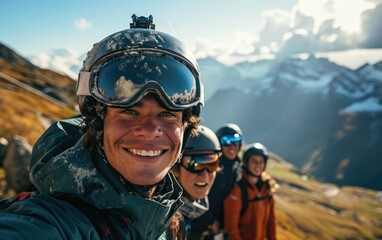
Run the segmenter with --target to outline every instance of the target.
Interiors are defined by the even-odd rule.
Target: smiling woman
[[[272,240],[276,240],[275,201],[273,195],[276,189],[276,185],[274,180],[269,175],[265,173],[266,166],[269,156],[267,148],[260,143],[252,143],[247,146],[243,154],[243,176],[241,180],[236,183],[229,194],[224,201],[224,228],[229,234],[232,240],[261,240],[265,239]]]
[[[184,190],[182,197],[184,204],[180,210],[186,222],[186,229],[189,231],[191,227],[191,221],[196,218],[199,217],[209,209],[209,202],[207,196],[211,188],[216,176],[216,172],[219,170],[219,156],[221,153],[221,148],[217,137],[214,132],[205,126],[199,126],[197,130],[198,135],[191,138],[187,144],[183,156],[173,169],[173,171],[177,179]],[[189,233],[188,235],[188,239],[195,239]]]

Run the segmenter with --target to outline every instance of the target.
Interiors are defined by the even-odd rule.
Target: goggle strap
[[[89,86],[90,72],[80,71],[79,73],[79,77],[77,89],[77,95],[80,96],[88,96],[92,95],[90,93]]]

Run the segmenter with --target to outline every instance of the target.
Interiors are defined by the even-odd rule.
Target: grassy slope
[[[69,117],[77,113],[73,110],[77,100],[75,93],[75,82],[67,77],[53,72],[49,70],[37,69],[32,69],[20,66],[12,65],[0,60],[0,71],[5,74],[22,82],[31,86],[43,88],[53,86],[60,91],[57,96],[66,102],[66,107],[58,105],[28,91],[3,79],[0,76],[0,137],[4,137],[9,140],[16,134],[25,137],[32,146],[34,143],[47,127],[44,119],[52,121]]]
[[[378,192],[365,189],[353,187],[349,187],[337,188],[335,185],[319,183],[311,179],[303,180],[303,177],[294,172],[293,167],[283,162],[270,161],[268,172],[277,179],[280,186],[276,196],[276,206],[278,221],[278,239],[378,239],[382,238],[382,206],[380,201],[377,197]]]
[[[17,134],[26,138],[29,143],[33,145],[36,140],[44,131],[46,127],[41,121],[41,118],[47,118],[52,120],[56,120],[69,117],[77,113],[70,107],[65,108],[49,102],[18,87],[0,81],[0,110],[1,114],[0,119],[0,136],[4,137],[9,140],[10,140],[13,135]]]

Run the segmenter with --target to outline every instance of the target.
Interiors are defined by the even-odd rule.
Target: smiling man
[[[178,158],[181,148],[184,130],[182,111],[169,111],[161,107],[155,98],[155,94],[149,93],[144,97],[135,105],[128,109],[120,108],[107,107],[104,123],[104,136],[103,143],[106,157],[111,166],[119,172],[128,181],[140,185],[149,185],[157,183],[165,176],[174,163],[174,160]]]
[[[60,121],[51,126],[37,142],[33,150],[30,174],[32,182],[39,193],[21,201],[9,202],[10,206],[4,210],[0,216],[0,237],[7,239],[184,239],[185,232],[180,227],[179,217],[176,212],[182,204],[181,198],[182,190],[170,170],[176,162],[188,138],[195,133],[199,122],[200,109],[203,102],[203,89],[196,60],[179,40],[167,34],[155,30],[151,18],[133,16],[133,22],[130,29],[115,33],[95,44],[85,60],[78,79],[77,94],[79,98],[79,106],[83,117]],[[78,131],[81,125],[83,134]]]

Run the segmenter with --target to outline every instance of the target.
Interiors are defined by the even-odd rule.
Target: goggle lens
[[[177,60],[173,56],[149,53],[139,53],[133,54],[131,53],[108,61],[104,64],[95,69],[96,79],[95,83],[91,83],[92,95],[98,99],[110,105],[123,106],[131,106],[138,97],[148,90],[153,90],[165,96],[175,107],[184,108],[197,101],[197,91],[201,91],[191,70],[184,64]]]
[[[242,141],[242,137],[239,134],[235,133],[237,134],[224,135],[220,137],[220,142],[222,146],[229,146],[233,144],[236,146],[240,146],[240,145]]]
[[[191,172],[196,173],[202,172],[206,168],[208,172],[212,173],[218,169],[219,165],[219,155],[215,153],[216,154],[200,155],[187,155],[183,156],[181,163],[184,168]]]

